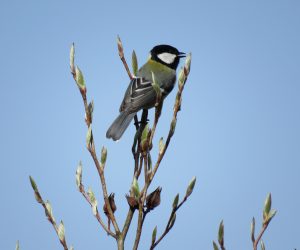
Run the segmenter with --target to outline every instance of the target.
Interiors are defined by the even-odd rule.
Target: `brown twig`
[[[56,223],[54,217],[52,213],[52,208],[47,207],[47,206],[38,190],[37,186],[35,182],[31,176],[30,177],[30,181],[35,194],[35,197],[38,203],[40,203],[43,207],[45,211],[46,216],[48,220],[52,225],[58,237],[60,242],[64,249],[64,250],[68,250],[68,248],[64,233],[62,234],[64,235],[60,235],[59,230],[59,228]],[[50,203],[48,203],[49,205],[50,207]],[[50,208],[51,210],[51,211],[49,210]]]
[[[117,235],[120,233],[116,219],[109,203],[108,196],[104,174],[104,165],[100,164],[96,154],[95,145],[92,136],[91,137],[91,143],[89,143],[88,147],[88,151],[89,151],[93,159],[100,178],[101,185],[104,199],[108,211],[108,215],[111,220]],[[92,115],[90,112],[88,104],[86,95],[87,91],[85,85],[82,74],[81,77],[77,75],[78,73],[83,74],[78,70],[79,71],[74,70],[74,65],[71,64],[71,75],[72,73],[74,79],[78,86],[82,97],[85,110],[86,122],[88,128],[90,128],[92,121]],[[92,129],[91,131],[91,136],[92,134]],[[74,54],[73,57],[74,59]]]
[[[102,227],[107,233],[109,235],[116,239],[116,234],[115,234],[110,230],[108,228],[105,224],[101,218],[100,214],[99,213],[97,208],[96,213],[95,215],[94,215]],[[84,188],[84,186],[81,182],[79,189],[80,192],[84,197],[90,205],[92,208],[92,204],[90,199]]]
[[[131,81],[134,77],[131,73],[125,58],[124,55],[124,51],[122,43],[120,38],[118,35],[117,39],[118,49],[119,56],[121,60],[122,61],[125,68],[130,79]]]
[[[174,224],[174,223],[171,224],[172,221],[175,215],[177,210],[186,202],[188,197],[186,195],[183,200],[175,207],[173,207],[173,208],[168,221],[165,229],[161,236],[153,243],[151,244],[150,249],[151,250],[155,248],[161,241],[169,232],[172,228]]]

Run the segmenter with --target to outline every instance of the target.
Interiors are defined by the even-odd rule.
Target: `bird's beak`
[[[186,57],[186,54],[183,52],[179,52],[177,56],[177,57],[181,58]]]

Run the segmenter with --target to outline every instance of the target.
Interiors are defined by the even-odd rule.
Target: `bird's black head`
[[[175,70],[177,69],[179,62],[180,58],[185,57],[185,53],[181,52],[179,52],[176,48],[169,45],[157,45],[150,51],[151,57],[151,59],[161,63]]]

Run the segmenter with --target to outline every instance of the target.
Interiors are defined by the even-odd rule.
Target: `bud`
[[[269,212],[268,217],[268,224],[276,214],[277,212],[277,211],[273,209]]]
[[[140,194],[139,185],[137,180],[136,177],[134,177],[132,185],[132,187],[131,187],[133,192],[135,196],[135,198],[139,198]]]
[[[103,145],[101,152],[101,165],[105,165],[107,157],[107,150]]]
[[[97,206],[98,203],[92,190],[91,187],[89,187],[87,193],[90,200],[90,202],[92,205],[93,206]]]
[[[90,148],[93,142],[92,128],[93,127],[89,126],[86,137],[86,144],[88,149]]]
[[[252,242],[255,242],[255,219],[253,216],[251,224],[251,238]]]
[[[71,245],[70,250],[74,250],[74,247],[72,246]]]
[[[193,191],[196,181],[196,177],[193,177],[189,184],[187,189],[186,192],[186,197],[189,197]]]
[[[260,240],[261,246],[261,250],[265,250],[265,246],[263,240],[262,239]]]
[[[184,68],[186,73],[186,76],[189,74],[191,65],[191,53],[189,53],[186,58],[185,64]]]
[[[76,171],[76,184],[79,191],[82,184],[82,165],[81,161],[80,161]]]
[[[170,131],[172,137],[175,131],[177,121],[176,118],[173,118],[173,119],[170,126]]]
[[[176,209],[179,201],[179,195],[178,193],[175,197],[172,205],[174,211]]]
[[[218,241],[221,247],[222,246],[224,245],[224,227],[223,220],[222,220],[219,226],[218,237]]]
[[[93,117],[94,105],[94,101],[92,100],[88,105],[89,118],[89,122],[92,123]]]
[[[136,54],[134,50],[133,49],[132,56],[132,67],[133,73],[136,77],[138,70],[138,63]]]
[[[162,154],[163,150],[164,150],[165,144],[163,140],[163,137],[161,137],[159,141],[159,154]]]
[[[80,70],[78,66],[77,65],[75,69],[76,75],[76,80],[77,86],[78,86],[80,90],[85,90],[86,86],[85,88],[85,83],[83,75],[81,70]]]
[[[73,42],[70,50],[70,65],[71,73],[74,74],[75,74],[74,58],[75,52],[75,47]]]
[[[36,184],[34,180],[31,176],[29,176],[30,182],[32,187],[35,192],[38,192],[38,189]]]
[[[117,208],[116,207],[114,197],[115,194],[113,193],[111,193],[108,198],[108,201],[110,206],[113,213],[115,212]],[[107,217],[109,214],[108,209],[106,203],[105,203],[103,207],[103,210]]]
[[[182,67],[179,73],[178,80],[178,87],[180,88],[184,85],[186,77],[185,78],[184,70]]]
[[[174,213],[171,219],[169,227],[169,231],[174,225],[176,220],[176,213]]]
[[[156,80],[156,78],[153,72],[151,72],[152,74],[152,85],[156,93],[156,104],[158,104],[160,102],[162,95],[160,87]]]
[[[121,40],[119,36],[117,36],[117,42],[119,55],[122,59],[123,56],[124,58],[123,47]]]
[[[15,249],[18,250],[19,250],[19,239],[16,243],[16,245]]]
[[[63,221],[61,221],[58,227],[57,232],[58,236],[60,240],[60,241],[64,241],[65,239],[65,230],[64,226]]]
[[[148,210],[151,210],[160,205],[161,200],[161,196],[160,198],[162,188],[161,187],[157,187],[157,189],[151,193],[146,197],[146,206]]]
[[[143,151],[147,151],[146,150],[148,146],[148,137],[149,129],[149,125],[147,124],[144,129],[142,133],[141,140],[141,146]]]
[[[48,199],[45,203],[46,210],[45,213],[46,211],[46,216],[50,218],[48,219],[53,219],[51,220],[55,221],[53,214],[52,208],[49,200]]]
[[[263,219],[265,220],[268,216],[271,209],[272,201],[271,197],[271,193],[270,192],[267,196],[267,197],[265,201],[263,215]]]
[[[43,203],[43,201],[39,193],[37,192],[34,193],[36,201],[39,203]]]
[[[154,244],[156,240],[157,230],[157,226],[155,226],[154,230],[153,228],[152,236],[152,240],[151,245],[155,245]]]
[[[219,250],[218,246],[217,245],[214,240],[213,242],[213,246],[214,250]]]
[[[129,196],[130,195],[125,195],[126,198],[129,206],[133,209],[138,209],[139,205],[138,206],[138,202],[135,197]]]

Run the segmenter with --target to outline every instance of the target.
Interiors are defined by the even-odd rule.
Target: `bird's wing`
[[[128,87],[121,105],[120,108],[120,112],[124,111],[135,112],[139,111],[143,108],[149,108],[155,105],[156,99],[156,93],[152,85],[152,81],[144,80],[146,79],[141,77],[137,77],[133,79],[132,79]]]

